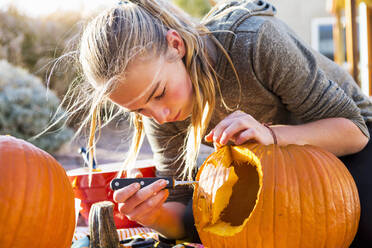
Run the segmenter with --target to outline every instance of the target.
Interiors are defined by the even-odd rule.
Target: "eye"
[[[160,95],[153,97],[157,100],[159,100],[163,97],[164,97],[166,89],[166,87],[164,87],[162,93]]]

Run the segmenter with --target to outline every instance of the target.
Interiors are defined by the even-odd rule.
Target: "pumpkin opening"
[[[225,222],[230,223],[231,226],[239,226],[243,224],[245,219],[248,218],[254,207],[256,203],[257,194],[259,190],[259,178],[256,170],[254,166],[248,163],[240,163],[234,161],[231,166],[233,166],[235,171],[238,176],[238,181],[233,185],[232,192],[230,199],[226,208],[222,211],[220,219]]]
[[[203,230],[225,236],[230,236],[241,231],[252,212],[256,204],[260,188],[260,177],[256,167],[255,160],[245,161],[233,160],[228,167],[230,170],[230,175],[228,180],[223,183],[223,184],[215,193],[214,199],[217,199],[213,203],[212,219],[204,226]]]

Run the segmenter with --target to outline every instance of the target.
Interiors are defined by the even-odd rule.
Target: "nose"
[[[169,108],[165,107],[161,107],[157,109],[155,109],[153,110],[152,117],[157,123],[161,125],[162,124],[166,122],[170,113],[170,112]]]

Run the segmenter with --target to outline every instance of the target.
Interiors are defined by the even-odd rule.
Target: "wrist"
[[[278,142],[276,134],[272,128],[271,128],[269,124],[265,123],[262,123],[262,125],[266,127],[270,132],[271,135],[273,139],[273,144],[276,144],[274,145],[278,144]]]

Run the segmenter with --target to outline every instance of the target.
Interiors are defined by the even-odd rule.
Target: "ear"
[[[166,38],[168,43],[168,49],[170,49],[171,54],[176,54],[181,58],[183,58],[185,54],[185,45],[183,40],[179,33],[176,30],[172,29],[170,30],[168,30],[166,34]]]

